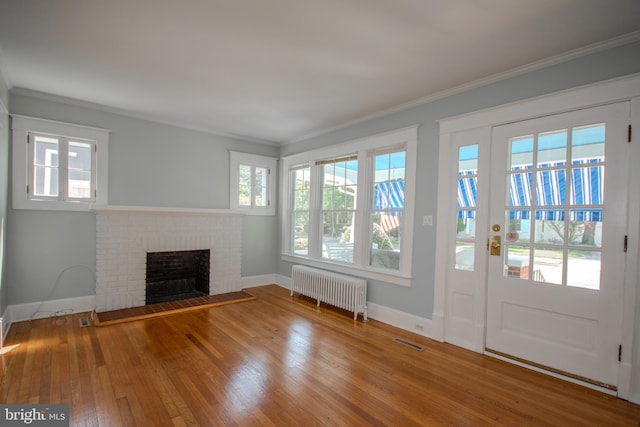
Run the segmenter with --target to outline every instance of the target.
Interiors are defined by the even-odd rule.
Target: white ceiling
[[[0,0],[0,61],[9,87],[46,93],[93,103],[114,111],[200,130],[274,143],[285,143],[295,141],[378,113],[434,97],[539,65],[549,58],[561,58],[564,54],[590,51],[593,45],[612,45],[621,40],[640,39],[640,0],[629,0]]]

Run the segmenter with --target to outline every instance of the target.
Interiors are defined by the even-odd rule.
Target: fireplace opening
[[[204,250],[175,251],[167,252],[155,252],[147,253],[146,272],[146,305],[209,295],[210,249]]]

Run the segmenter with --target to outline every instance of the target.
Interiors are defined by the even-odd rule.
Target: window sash
[[[27,135],[29,148],[28,189],[28,199],[36,201],[65,201],[96,202],[96,161],[97,143],[93,140],[32,132]],[[80,161],[88,162],[88,167],[71,167],[71,163],[79,156],[78,151],[73,151],[72,147],[79,147],[88,146],[87,152]],[[47,143],[58,147],[44,148],[40,154],[41,143]],[[88,196],[78,196],[77,194],[88,182],[88,186],[84,191]],[[73,179],[78,177],[88,174],[88,179]],[[57,159],[56,166],[52,162],[55,155]],[[56,189],[55,193],[51,189]]]

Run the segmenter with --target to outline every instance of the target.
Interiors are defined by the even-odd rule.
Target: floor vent
[[[400,338],[395,338],[394,341],[401,344],[405,345],[418,351],[424,351],[424,347],[422,347],[418,345],[407,341]]]
[[[79,319],[79,323],[80,327],[87,327],[91,325],[91,322],[89,318],[87,317],[82,317],[80,318]]]

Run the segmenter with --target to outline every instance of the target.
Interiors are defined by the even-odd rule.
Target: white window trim
[[[318,267],[402,286],[412,286],[412,272],[415,198],[418,125],[403,128],[345,142],[340,144],[283,157],[281,161],[280,194],[283,195],[280,202],[281,210],[282,248],[281,259],[285,261]],[[363,255],[367,245],[359,244],[360,252],[354,254],[354,264],[335,262],[317,257],[309,257],[292,254],[290,246],[291,232],[289,225],[291,209],[289,169],[306,163],[311,164],[317,160],[337,157],[357,153],[361,163],[359,170],[366,167],[364,161],[373,151],[388,147],[396,146],[400,144],[406,144],[405,191],[405,206],[403,214],[403,232],[401,244],[401,263],[398,271],[369,266]],[[363,217],[369,214],[370,205],[364,202],[365,198],[358,207],[356,213],[357,222],[363,223]],[[362,227],[356,227],[361,231],[355,236],[362,235]],[[311,223],[311,229],[318,228]]]
[[[92,204],[108,205],[108,152],[109,130],[19,115],[11,114],[12,122],[12,200],[14,209],[50,210],[67,211],[89,211]],[[29,132],[41,134],[50,134],[95,141],[98,153],[96,161],[95,182],[96,198],[91,200],[33,200],[28,197],[27,186],[29,182],[29,150],[27,142]]]
[[[276,191],[277,159],[265,156],[232,151],[230,151],[230,209],[235,210],[250,215],[265,215],[274,216],[276,213]],[[253,167],[264,167],[269,169],[268,186],[268,206],[244,206],[239,204],[239,165],[249,165]]]

